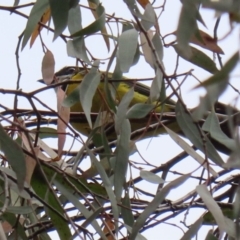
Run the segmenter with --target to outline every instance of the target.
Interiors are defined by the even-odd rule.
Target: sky
[[[26,19],[13,13],[11,14],[7,11],[1,11],[0,18],[0,30],[1,34],[0,43],[0,59],[2,72],[1,73],[0,88],[11,89],[16,89],[17,72],[15,52],[18,41],[18,37],[22,32],[26,24]],[[39,39],[37,39],[31,50],[28,45],[19,54],[19,60],[22,74],[21,79],[20,86],[23,91],[29,92],[42,87],[42,85],[36,81],[42,78],[41,73],[41,65],[43,54]],[[156,138],[145,140],[137,143],[137,146],[142,156],[149,161],[157,166],[163,164],[182,150],[167,136],[161,136]],[[239,48],[239,27],[236,27],[227,37],[223,37],[229,32],[228,16],[224,14],[221,20],[218,35],[220,40],[218,45],[224,50],[225,54],[222,59],[225,63],[231,55]],[[75,65],[75,60],[67,56],[65,43],[59,38],[52,43],[53,33],[43,30],[43,38],[46,45],[53,53],[55,60],[55,69],[56,71],[65,66],[71,65]],[[176,30],[181,7],[181,3],[177,0],[167,1],[166,7],[160,19],[159,24],[162,36],[167,34]],[[204,90],[193,91],[192,89],[197,83],[194,78],[189,78],[182,88],[182,95],[189,108],[197,106],[200,96],[204,94]],[[100,2],[102,2],[108,14],[114,14],[125,18],[132,19],[132,17],[123,1],[114,1],[114,5],[106,0]],[[101,36],[87,38],[86,43],[96,57],[106,58],[110,56],[102,40]],[[154,77],[154,72],[142,58],[139,63],[133,67],[125,76],[137,78]],[[168,74],[173,73],[176,61],[176,55],[172,47],[164,49],[164,56],[163,61]],[[163,239],[177,239],[182,233],[180,229],[176,228],[172,231],[173,225],[162,224],[157,228],[157,232],[163,232]],[[179,73],[194,68],[194,75],[198,76],[202,80],[207,79],[210,75],[209,73],[180,59],[179,68]],[[207,23],[208,29],[199,24],[199,28],[212,35],[214,26],[216,20],[214,11],[204,10],[202,14],[204,21]],[[193,159],[188,158],[175,166],[172,170],[184,173],[189,173],[199,166]],[[196,187],[197,181],[189,181],[186,185],[169,194],[168,198],[173,200],[179,198]],[[37,95],[39,98],[55,110],[56,108],[56,98],[53,89]],[[234,100],[237,95],[229,88],[219,100],[230,103]],[[0,101],[10,108],[13,106],[12,97],[6,95],[0,94]],[[87,25],[89,21],[93,21],[92,15],[86,10],[83,11],[83,26]],[[238,78],[239,76],[239,66],[234,72],[231,82],[239,88]],[[19,106],[28,109],[29,105],[25,99],[19,99]],[[194,212],[187,222],[190,225],[198,215],[198,210],[194,210]],[[130,157],[131,160],[141,161],[139,154],[135,154]],[[8,5],[10,1],[4,0],[0,0],[0,6]],[[155,193],[157,186],[152,184],[150,192]],[[173,174],[169,176],[168,181],[174,179],[179,176]],[[46,142],[56,147],[56,143],[51,140],[47,140]],[[175,218],[174,222],[178,224],[183,216]],[[66,143],[65,150],[71,146],[71,140]],[[154,230],[150,230],[144,234],[147,237],[149,233],[154,234]],[[165,42],[171,42],[174,38],[168,37]],[[208,51],[203,51],[211,57],[212,53]],[[149,189],[149,183],[141,186]],[[81,145],[77,145],[73,147],[78,150]],[[135,171],[135,176],[139,176],[139,171]],[[20,1],[20,5],[28,2],[26,1]],[[81,4],[87,5],[86,1],[81,1]],[[207,233],[203,232],[199,239]],[[102,71],[106,66],[106,64],[101,67]],[[83,168],[87,168],[90,165],[86,164]],[[23,11],[28,13],[30,8]],[[43,108],[39,104],[38,108]]]

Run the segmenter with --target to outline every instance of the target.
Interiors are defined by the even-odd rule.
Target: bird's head
[[[69,66],[62,68],[62,69],[55,73],[55,76],[52,81],[51,84],[58,82],[62,82],[66,81],[71,80],[71,78],[75,75],[79,74],[84,75],[86,74],[86,69],[74,66]],[[44,81],[45,80],[41,79],[37,81],[44,84]]]

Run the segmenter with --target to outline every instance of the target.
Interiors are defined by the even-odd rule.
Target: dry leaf
[[[152,4],[147,0],[137,0],[140,5],[145,9],[145,8],[147,4]]]
[[[62,119],[58,118],[57,125],[57,131],[62,134],[58,134],[58,154],[60,157],[65,143],[66,137],[66,129],[69,122],[70,116],[70,108],[62,106],[62,103],[65,98],[65,92],[59,87],[57,90],[57,105],[58,113],[61,118]],[[63,119],[64,121],[60,120]]]
[[[36,39],[40,33],[43,27],[39,24],[37,24],[32,34],[30,42],[30,49],[34,43]],[[43,15],[40,21],[43,24],[45,24],[50,20],[51,14],[50,8],[49,7]]]
[[[54,76],[55,68],[55,62],[54,57],[51,51],[47,50],[43,58],[42,63],[42,76],[45,83],[46,84],[48,85],[51,84]]]
[[[113,222],[110,217],[107,217],[105,221],[105,226],[103,230],[103,231],[106,236],[107,240],[113,240],[115,239],[114,235],[112,231],[116,230],[115,229],[115,226]]]
[[[196,35],[193,35],[189,41],[199,46],[209,50],[216,53],[220,54],[224,54],[223,50],[217,45],[217,40],[211,37],[211,36],[204,32],[200,30],[199,29],[199,33],[202,39],[202,41],[197,38]]]

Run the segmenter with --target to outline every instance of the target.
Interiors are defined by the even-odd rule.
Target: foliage
[[[169,224],[178,216],[182,216],[182,223],[176,222],[171,227],[181,226],[185,231],[179,235],[179,239],[190,239],[201,232],[205,224],[214,226],[214,230],[208,232],[206,239],[216,239],[224,236],[229,239],[239,239],[239,173],[235,171],[239,168],[238,111],[236,107],[218,102],[219,98],[229,85],[239,94],[237,88],[230,83],[232,73],[239,62],[239,51],[228,58],[223,57],[224,50],[218,45],[218,29],[223,14],[228,14],[232,32],[239,22],[240,6],[239,1],[181,0],[181,10],[176,31],[163,35],[161,27],[162,16],[170,1],[163,1],[162,6],[155,0],[152,4],[147,0],[128,0],[122,1],[131,15],[131,20],[121,16],[110,15],[105,11],[106,6],[97,0],[89,0],[87,6],[76,0],[38,0],[34,3],[22,4],[16,0],[13,6],[0,6],[0,10],[26,18],[26,26],[18,41],[16,52],[18,75],[16,89],[5,89],[0,85],[0,93],[14,96],[14,105],[11,109],[0,101],[0,186],[2,193],[0,197],[1,239],[50,239],[49,233],[54,230],[60,239],[145,239],[145,233],[164,224]],[[53,41],[64,41],[68,56],[76,60],[76,66],[87,71],[79,88],[66,98],[62,89],[63,83],[51,80],[58,80],[61,72],[55,75],[55,59],[45,40],[45,35],[48,30],[53,37]],[[140,158],[138,162],[131,161],[132,154],[138,152],[136,143],[145,137],[155,137],[160,133],[165,133],[183,150],[163,164],[158,163],[152,164]],[[42,71],[43,80],[48,85],[28,93],[20,89],[21,74],[19,54],[20,50],[25,51],[29,43],[31,48],[37,47],[36,40],[40,41],[43,50]],[[155,76],[147,79],[151,84],[148,90],[148,102],[137,102],[129,108],[134,92],[134,87],[119,102],[115,99],[118,82],[131,81],[135,84],[146,79],[129,79],[122,77],[141,61],[153,69]],[[201,82],[195,88],[205,88],[206,94],[195,109],[188,109],[180,90],[184,83],[195,78]],[[102,101],[109,107],[107,112],[93,112],[91,106],[99,83],[104,83],[104,95]],[[35,95],[55,87],[58,107],[56,111],[49,107]],[[100,34],[103,40],[98,47],[107,49],[109,55],[108,59],[96,57],[88,43],[89,39]],[[214,38],[202,30],[200,26],[208,27],[209,23],[204,21],[202,13],[207,9],[219,14],[214,27]],[[68,122],[76,121],[87,126],[91,130],[86,141]],[[179,163],[183,163],[187,158],[198,163],[197,169],[187,173],[182,169],[174,170]],[[200,214],[187,225],[187,215],[194,208],[200,208],[208,211],[205,215]],[[170,74],[165,64],[169,49],[173,51],[176,57],[172,62],[174,69]],[[76,151],[64,148],[65,141],[79,141],[82,147]],[[182,197],[178,190],[192,180],[195,187]],[[84,112],[69,113],[69,106],[80,101]],[[105,118],[111,130],[116,131],[115,138],[110,141],[103,123]],[[192,67],[212,75],[205,81],[200,81],[202,75],[194,75]],[[26,110],[18,106],[18,97],[24,97],[32,107]],[[83,28],[82,11],[92,14],[94,18]],[[156,145],[158,156],[171,151],[171,147]],[[175,103],[172,112],[156,111],[159,106],[167,108],[170,101]],[[131,132],[131,123],[136,124],[145,123],[145,127]],[[57,150],[45,140],[50,138],[59,141]],[[90,158],[91,164],[89,169],[83,171],[83,162]],[[187,62],[191,65],[187,71],[181,72],[181,66]],[[41,103],[46,109],[39,110],[35,102]],[[176,40],[166,43],[169,35],[174,36]],[[29,15],[25,15],[21,10],[31,8]],[[141,184],[146,180],[148,188],[142,189]],[[99,73],[103,63],[107,64],[103,72]],[[151,193],[154,185],[158,187],[155,193]],[[228,161],[224,160],[221,153],[226,154]],[[168,197],[170,192],[174,193],[175,198]],[[172,178],[172,172],[179,176]]]

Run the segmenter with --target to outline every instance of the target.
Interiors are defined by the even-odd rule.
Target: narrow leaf
[[[153,69],[154,67],[154,62],[155,62],[153,57],[152,50],[149,45],[146,36],[145,38],[145,34],[142,32],[140,34],[140,40],[143,53],[145,60]],[[153,36],[153,31],[151,30],[150,29],[147,33],[148,39],[152,40]]]
[[[196,20],[198,11],[196,7],[195,1],[189,0],[186,0],[182,1],[183,4],[180,15],[179,22],[177,30],[177,36],[178,48],[181,53],[183,58],[190,58],[192,54],[191,47],[190,49],[189,42],[191,37],[197,28]]]
[[[155,106],[152,104],[136,103],[138,104],[134,104],[127,112],[126,117],[129,119],[139,119],[143,118],[149,114],[154,108]]]
[[[212,60],[211,58],[210,58],[205,54],[197,49],[193,47],[190,47],[192,53],[190,57],[187,57],[184,52],[178,45],[175,45],[173,46],[178,55],[180,56],[186,60],[192,63],[209,72],[213,74],[217,72],[218,70],[215,64]]]
[[[129,106],[134,96],[134,88],[131,88],[123,97],[121,100],[120,104],[118,106],[117,112],[115,116],[115,129],[117,134],[119,134],[121,127],[123,122],[126,117],[126,113]]]
[[[43,27],[40,25],[36,25],[36,26],[32,34],[30,42],[30,48],[32,47],[36,39],[40,33]],[[50,8],[47,8],[47,9],[44,13],[40,20],[42,24],[46,24],[50,19],[51,17],[51,13]]]
[[[75,6],[75,7],[70,9],[69,11],[68,20],[68,27],[70,34],[72,34],[82,29],[82,23],[81,10],[79,5]]]
[[[91,24],[85,28],[84,28],[77,32],[71,35],[71,37],[78,37],[86,35],[90,35],[97,32],[102,30],[105,26],[105,9],[100,5],[98,5],[97,9],[96,7],[97,14],[99,17],[98,19]]]
[[[53,21],[55,28],[54,36],[54,40],[60,35],[67,26],[68,21],[68,17],[69,5],[68,1],[64,0],[48,0],[51,10]]]
[[[218,84],[223,81],[224,82],[229,81],[229,75],[230,73],[234,68],[238,62],[239,60],[239,52],[236,52],[227,62],[220,71],[219,71],[211,77],[202,83],[195,87],[195,88],[204,87],[206,88],[207,87],[214,84]]]
[[[162,71],[158,68],[157,67],[156,74],[156,75],[152,82],[150,89],[150,103],[152,103],[158,100],[159,100],[162,86],[163,82],[163,75]]]
[[[200,185],[196,187],[197,194],[198,193],[203,201],[206,205],[208,209],[212,214],[218,225],[220,231],[220,235],[221,237],[221,233],[225,232],[225,221],[224,216],[220,208],[209,192],[206,186],[202,185]]]
[[[90,218],[93,213],[93,211],[89,211],[79,200],[77,196],[74,195],[60,183],[58,181],[54,181],[55,184],[58,189],[74,206],[75,207],[81,212],[86,219],[87,220]],[[95,219],[91,222],[89,222],[96,231],[101,237],[103,239],[107,240],[106,236],[105,235],[101,229],[97,221]],[[86,224],[85,227],[87,227]]]
[[[110,49],[110,45],[109,38],[108,35],[107,37],[108,33],[105,25],[101,30],[102,35],[108,50],[109,51]],[[94,3],[90,1],[88,1],[89,7],[92,9],[96,9],[97,7],[98,6]],[[99,16],[97,11],[95,10],[91,10],[92,13],[95,19],[97,19],[101,16]]]
[[[207,118],[203,126],[202,127],[203,130],[209,132],[212,138],[221,143],[233,151],[236,150],[237,146],[235,141],[227,136],[222,130],[220,127],[218,119],[215,113],[215,112],[212,111]]]
[[[90,127],[92,128],[91,113],[92,101],[99,84],[101,79],[101,75],[98,71],[96,66],[98,65],[98,61],[96,61],[91,69],[88,74],[86,74],[82,81],[80,85],[80,101],[85,114],[88,121]]]
[[[139,231],[144,225],[147,219],[156,209],[166,197],[172,189],[173,189],[184,183],[189,177],[189,175],[184,175],[171,182],[164,187],[160,192],[158,192],[154,198],[148,205],[140,215],[137,219],[133,226],[131,235],[130,236],[129,240],[135,240],[137,235]]]
[[[17,181],[19,189],[22,190],[24,185],[24,181],[26,176],[26,168],[25,157],[22,150],[19,145],[8,136],[5,131],[1,124],[0,125],[0,147],[1,151],[3,151],[5,155],[7,160],[16,174],[17,178]]]
[[[187,142],[186,142],[181,138],[174,132],[170,129],[165,126],[164,127],[171,138],[184,150],[194,159],[215,177],[219,176],[218,175],[218,173],[211,168],[208,163],[206,163],[205,159],[198,154],[193,148],[189,146]]]
[[[123,187],[126,181],[126,175],[129,157],[130,151],[130,146],[131,126],[129,120],[125,119],[122,124],[121,126],[119,139],[117,143],[116,154],[116,162],[114,168],[114,187],[117,201],[120,201],[122,194]]]
[[[190,114],[191,113],[186,112],[182,104],[178,101],[176,105],[176,115],[177,121],[180,127],[187,138],[200,150],[204,153],[206,150],[207,157],[209,158],[215,163],[220,166],[222,166],[224,162],[208,138],[194,122]],[[204,142],[203,140],[204,137]]]
[[[103,182],[103,184],[105,188],[108,195],[109,199],[110,200],[112,209],[114,218],[116,220],[115,223],[115,227],[116,231],[118,230],[118,226],[117,224],[119,216],[119,212],[115,195],[112,189],[112,186],[110,181],[102,165],[101,164],[90,150],[87,147],[87,151],[90,157],[98,172]]]
[[[136,30],[134,29],[129,29],[131,30],[124,31],[119,38],[119,42],[118,40],[119,45],[118,54],[118,58],[120,63],[120,67],[122,72],[128,72],[133,62],[133,61],[136,51],[138,40],[138,34]]]
[[[160,184],[165,182],[164,180],[157,175],[149,171],[141,170],[140,173],[141,178],[151,183],[156,184]]]
[[[67,52],[68,56],[75,58],[78,58],[84,60],[86,63],[91,64],[91,62],[88,57],[86,50],[85,42],[83,37],[77,37],[72,40],[69,40],[67,43]]]
[[[49,1],[47,0],[37,0],[37,1],[34,5],[31,11],[27,22],[26,27],[24,31],[24,35],[22,43],[22,49],[25,47],[34,30],[34,29],[49,6]]]
[[[155,12],[151,4],[149,3],[145,6],[145,10],[144,13],[142,17],[141,24],[145,30],[146,31],[148,31],[153,25],[154,27],[154,25],[156,21],[156,17]]]
[[[187,240],[191,239],[197,234],[199,230],[202,225],[203,220],[201,216],[194,224],[192,224],[188,230],[180,240]]]

